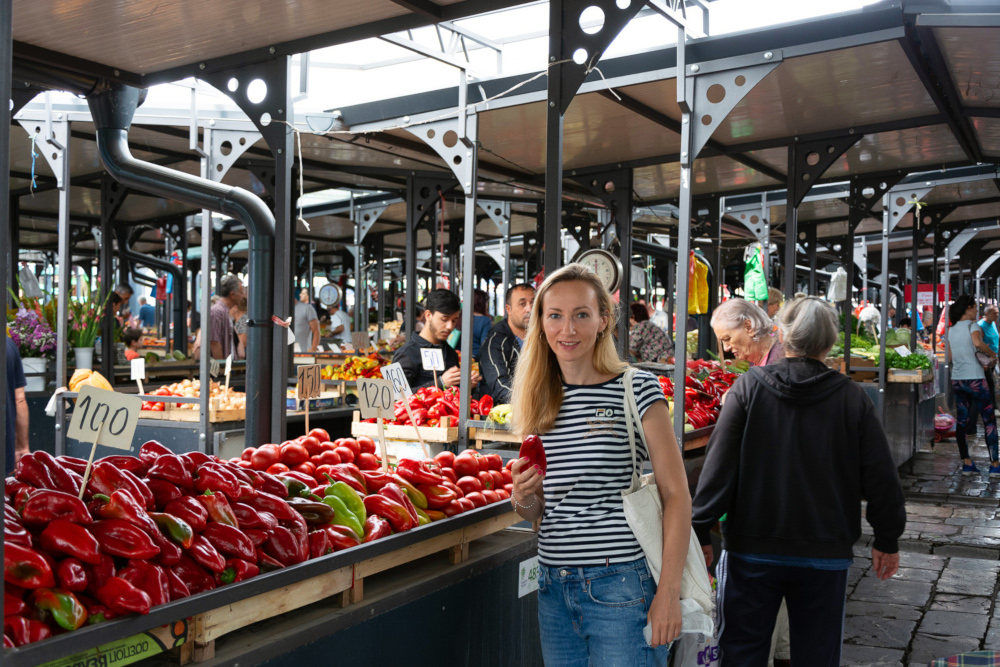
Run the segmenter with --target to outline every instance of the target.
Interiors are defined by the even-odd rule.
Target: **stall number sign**
[[[521,562],[519,568],[518,596],[519,598],[538,590],[538,580],[540,576],[539,562],[537,556],[528,560]]]
[[[395,399],[407,398],[412,395],[412,391],[409,385],[406,376],[401,366],[398,362],[383,366],[380,370],[383,378],[392,383]]]
[[[143,401],[139,397],[125,395],[85,385],[80,390],[69,427],[68,436],[83,442],[93,443],[119,449],[130,450]]]
[[[367,332],[351,332],[352,344],[356,352],[362,351],[370,347],[370,339]]]
[[[394,392],[392,383],[384,379],[358,379],[358,387],[359,407],[363,419],[378,418],[393,418]]]
[[[438,348],[421,348],[421,354],[423,369],[440,372],[445,370],[442,350]]]
[[[321,396],[321,382],[320,365],[302,365],[297,367],[297,377],[298,399],[309,399]]]

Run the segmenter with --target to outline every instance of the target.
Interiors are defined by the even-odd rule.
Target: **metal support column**
[[[8,279],[7,283],[16,295],[18,291],[19,243],[20,221],[20,196],[9,196],[8,220],[9,258],[6,271]],[[6,133],[9,139],[9,128]]]
[[[12,33],[13,15],[12,0],[0,0],[0,90],[7,91],[11,90],[12,52]],[[0,128],[0,174],[5,174],[0,180],[0,203],[9,197],[10,122],[4,122]],[[4,210],[0,209],[0,226],[7,230],[7,238],[11,238],[13,206]],[[16,255],[9,264],[7,253],[0,253],[0,275],[14,274],[17,260]],[[6,413],[6,399],[0,407],[0,426],[5,434],[7,421],[15,419],[15,415]],[[4,438],[4,442],[0,449],[1,460],[5,462],[7,449],[16,446]],[[0,351],[0,366],[6,370],[7,358],[5,344]],[[4,536],[0,533],[0,556],[4,555]],[[0,596],[4,593],[4,582],[0,579]],[[4,503],[4,499],[0,497],[0,506]]]
[[[99,254],[99,274],[101,278],[99,297],[101,303],[105,303],[115,284],[112,267],[114,239],[113,223],[128,193],[127,189],[115,181],[110,175],[104,174],[101,179],[101,212]],[[102,315],[101,342],[102,359],[101,364],[101,371],[110,383],[114,384],[114,341],[115,319],[113,306],[109,302]]]

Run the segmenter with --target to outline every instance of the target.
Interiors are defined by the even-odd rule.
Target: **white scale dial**
[[[612,293],[618,290],[621,277],[621,265],[617,257],[608,251],[601,249],[593,249],[585,252],[577,261],[591,270],[596,274],[607,289]]]

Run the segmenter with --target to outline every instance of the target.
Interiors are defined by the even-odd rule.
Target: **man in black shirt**
[[[495,404],[504,404],[510,402],[513,378],[516,365],[530,319],[530,315],[535,297],[535,289],[531,284],[523,283],[513,286],[506,294],[506,318],[494,325],[481,346],[479,359],[483,375],[485,393],[493,397]]]
[[[425,325],[420,332],[411,334],[409,340],[393,354],[393,361],[400,364],[412,389],[434,385],[434,373],[423,368],[421,349],[436,348],[441,350],[446,370],[437,374],[437,386],[444,388],[458,385],[460,381],[459,356],[455,350],[448,345],[446,341],[458,322],[461,315],[461,303],[457,295],[445,289],[435,289],[429,293],[425,300]],[[476,387],[482,378],[474,370],[471,375],[472,388]]]

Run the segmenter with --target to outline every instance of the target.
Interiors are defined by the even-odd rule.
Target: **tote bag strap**
[[[641,460],[637,460],[634,425],[638,424],[638,430],[643,443],[648,449],[635,398],[633,384],[634,379],[638,371],[634,368],[628,368],[623,377],[624,395],[625,393],[624,409],[626,420],[626,427],[629,441],[632,465],[632,483],[628,492],[633,493],[640,488],[641,480]]]

